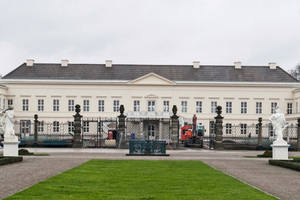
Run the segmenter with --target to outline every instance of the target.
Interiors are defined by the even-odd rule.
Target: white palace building
[[[276,106],[280,107],[281,112],[285,114],[288,122],[295,123],[300,116],[299,112],[300,94],[300,83],[294,78],[274,63],[264,66],[245,66],[238,62],[233,65],[200,65],[200,62],[193,62],[193,65],[147,65],[113,64],[111,60],[103,64],[73,64],[64,59],[59,63],[35,63],[33,59],[27,61],[0,79],[0,112],[10,105],[14,106],[16,121],[33,121],[33,116],[38,113],[40,121],[51,122],[57,121],[64,122],[72,120],[75,113],[74,108],[76,104],[81,105],[81,114],[86,118],[104,118],[117,117],[119,113],[119,105],[125,105],[125,115],[131,118],[144,118],[148,117],[169,118],[172,113],[172,106],[176,105],[178,109],[177,115],[181,116],[181,124],[196,115],[197,121],[207,127],[216,115],[216,108],[219,104],[223,109],[224,124],[250,124],[257,123],[259,117],[263,118],[263,123],[268,123],[268,119],[274,111]]]

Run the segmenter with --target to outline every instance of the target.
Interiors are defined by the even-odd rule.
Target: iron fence
[[[249,125],[245,124],[233,125],[229,124],[225,124],[225,126],[223,126],[223,144],[240,145],[249,145],[258,146],[258,142],[259,128],[258,124],[253,124]],[[261,143],[263,147],[267,148],[271,147],[270,146],[276,139],[275,133],[273,129],[272,124],[266,124],[262,125],[262,139]],[[296,147],[297,143],[297,133],[298,129],[296,125],[291,124],[290,126],[286,128],[283,132],[283,139],[287,141],[293,147],[291,148]]]

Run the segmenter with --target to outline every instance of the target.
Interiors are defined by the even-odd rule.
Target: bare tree
[[[300,63],[298,63],[293,69],[289,70],[288,69],[288,73],[298,80],[299,82],[300,80]]]

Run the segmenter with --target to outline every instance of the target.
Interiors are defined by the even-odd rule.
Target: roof
[[[233,66],[201,65],[200,68],[193,68],[193,65],[136,65],[114,64],[110,67],[107,67],[103,64],[70,64],[66,67],[61,67],[61,64],[34,63],[34,66],[27,66],[25,62],[23,64],[2,78],[5,79],[34,79],[57,80],[133,80],[150,73],[154,73],[172,81],[202,81],[225,82],[298,82],[295,78],[279,67],[275,69],[270,69],[269,66],[244,66],[240,69],[237,69]]]

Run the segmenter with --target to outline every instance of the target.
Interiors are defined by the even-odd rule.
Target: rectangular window
[[[37,130],[39,132],[44,132],[44,122],[43,121],[39,121],[38,123]]]
[[[292,114],[292,103],[287,103],[287,114]]]
[[[135,112],[140,111],[140,101],[134,101],[134,110]]]
[[[240,124],[241,130],[241,134],[246,134],[247,132],[247,124]]]
[[[169,101],[164,101],[163,104],[163,111],[165,112],[169,112]]]
[[[89,122],[87,121],[83,121],[83,132],[87,133],[88,131],[89,133]]]
[[[277,102],[272,102],[271,105],[271,114],[274,114],[277,106]]]
[[[226,113],[232,113],[232,102],[226,102]]]
[[[296,113],[298,113],[298,102],[296,102]]]
[[[57,100],[53,100],[53,111],[59,111],[59,100],[55,99]]]
[[[187,101],[181,101],[181,112],[183,113],[187,113]]]
[[[104,100],[99,100],[98,103],[98,111],[100,112],[104,112]]]
[[[256,124],[256,133],[258,136],[259,130],[259,124]]]
[[[216,113],[217,102],[211,102],[211,113]]]
[[[54,121],[53,124],[53,132],[59,132],[59,122],[58,121]]]
[[[23,102],[22,109],[24,111],[28,111],[29,104],[28,106],[29,100],[27,99],[23,99],[22,104]]]
[[[256,114],[262,114],[262,102],[256,102]]]
[[[200,101],[196,101],[196,113],[202,113],[202,102]]]
[[[6,102],[4,98],[3,101],[3,109],[6,109]]]
[[[13,104],[13,99],[8,99],[8,106],[12,106]]]
[[[1,97],[0,99],[0,110],[1,108]]]
[[[273,127],[272,123],[270,123],[268,124],[269,136],[275,136],[273,129]]]
[[[83,100],[83,111],[85,112],[89,112],[89,100]]]
[[[232,124],[228,123],[226,125],[226,134],[231,134],[232,132]]]
[[[119,112],[119,100],[114,100],[113,103],[113,112]]]
[[[74,110],[74,100],[68,100],[68,111],[69,111],[73,112]]]
[[[44,111],[44,100],[42,99],[38,99],[38,111]]]
[[[148,101],[148,112],[155,112],[155,101]]]
[[[247,102],[241,102],[241,114],[246,114],[247,112]]]
[[[68,122],[68,132],[70,133],[74,133],[74,128],[75,130],[74,126],[74,122],[72,121],[70,122]]]

